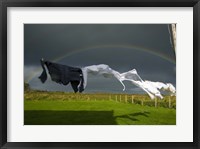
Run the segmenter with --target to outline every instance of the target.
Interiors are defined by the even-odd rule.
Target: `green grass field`
[[[89,95],[75,94],[71,93],[51,92],[25,92],[24,109],[24,124],[27,125],[176,125],[176,108],[171,108],[157,107],[146,105],[144,104],[147,100],[138,95],[138,97],[142,98],[143,104],[131,103],[128,97],[124,96],[126,100],[125,102],[121,99],[120,103],[118,98],[116,101],[115,95],[109,95],[101,94],[100,97],[93,94]],[[134,100],[136,101],[136,94]]]

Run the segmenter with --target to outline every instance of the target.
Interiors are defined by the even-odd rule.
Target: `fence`
[[[133,94],[112,94],[104,93],[88,94],[84,93],[80,94],[81,93],[76,93],[56,92],[36,91],[28,91],[30,92],[25,92],[25,99],[30,100],[35,100],[48,99],[53,100],[51,99],[58,100],[62,100],[75,101],[79,100],[90,101],[112,101],[129,104],[138,104],[144,106],[150,106],[159,107],[172,108],[176,109],[176,97],[174,96],[164,96],[164,99],[157,99],[151,100],[147,95]]]

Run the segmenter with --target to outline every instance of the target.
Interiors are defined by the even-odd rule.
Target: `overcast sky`
[[[44,59],[71,66],[82,67],[97,64],[107,64],[113,69],[120,72],[128,71],[135,68],[143,80],[158,81],[166,83],[172,83],[176,87],[176,68],[174,51],[170,42],[170,37],[167,24],[91,24],[24,24],[24,80],[30,84],[31,88],[40,90],[61,91],[72,91],[71,86],[65,86],[52,82],[50,77],[43,85],[38,78],[42,71],[39,60],[43,57]],[[105,78],[101,76],[90,76],[88,79],[88,84],[84,92],[122,92],[123,87],[121,85],[116,79]],[[124,93],[144,93],[142,90],[133,85],[128,82],[125,82],[127,89]]]

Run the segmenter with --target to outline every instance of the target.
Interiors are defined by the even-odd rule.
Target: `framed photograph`
[[[199,148],[199,102],[198,87],[199,81],[198,76],[199,58],[199,1],[148,1],[95,1],[45,1],[30,0],[26,2],[13,0],[1,1],[1,60],[1,87],[0,91],[1,97],[1,148],[41,148],[45,147],[54,148],[135,148]]]

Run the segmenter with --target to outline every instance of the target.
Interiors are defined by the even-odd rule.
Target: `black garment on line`
[[[80,68],[72,67],[60,64],[55,63],[48,61],[41,60],[41,65],[43,69],[43,71],[39,78],[43,84],[47,79],[47,75],[46,70],[44,66],[45,65],[46,65],[52,80],[52,81],[56,81],[54,82],[58,83],[65,85],[68,85],[70,83],[75,93],[79,91],[80,92],[82,92],[84,90],[83,83],[84,82],[82,70]]]

